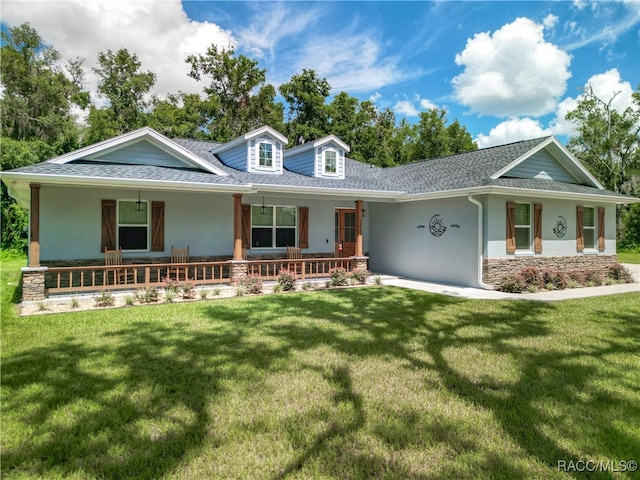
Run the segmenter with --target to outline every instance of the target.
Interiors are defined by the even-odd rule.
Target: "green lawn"
[[[624,263],[640,264],[640,249],[634,249],[636,250],[620,251],[617,253],[619,262]]]
[[[619,471],[583,473],[557,471],[558,462],[640,460],[640,293],[555,303],[472,301],[388,287],[372,287],[214,300],[17,318],[11,314],[12,271],[20,265],[2,262],[2,478],[354,479],[631,478],[632,473]]]

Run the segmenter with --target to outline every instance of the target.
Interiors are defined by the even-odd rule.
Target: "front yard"
[[[2,262],[2,452],[1,465],[3,478],[363,479],[514,478],[633,478],[632,461],[640,461],[640,293],[548,304],[522,301],[472,301],[389,287],[376,287],[281,294],[22,317],[13,313],[18,262]],[[603,462],[604,472],[575,472],[593,465],[588,461]]]

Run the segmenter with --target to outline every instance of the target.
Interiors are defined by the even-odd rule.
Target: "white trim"
[[[256,140],[254,148],[255,150],[255,161],[254,170],[262,172],[276,172],[276,161],[277,143],[269,139],[263,139],[265,138]],[[263,144],[271,146],[271,166],[261,165],[260,150],[260,146]]]
[[[517,224],[517,220],[514,224],[514,228],[516,235],[514,238],[516,246],[515,254],[525,256],[534,254],[533,247],[533,210],[531,202],[514,202],[516,211],[518,205],[527,205],[529,208],[528,215],[529,213],[529,224],[525,226],[524,224]],[[528,244],[526,248],[518,248],[517,241],[517,228],[525,229],[523,228],[528,228],[529,235],[528,236]],[[516,216],[517,218],[517,211]]]
[[[143,127],[143,128],[88,146],[60,156],[47,161],[47,163],[58,164],[65,164],[79,159],[95,157],[97,155],[106,153],[120,149],[126,146],[134,144],[144,140],[148,141],[165,152],[188,164],[195,165],[211,173],[221,176],[227,176],[228,174],[222,170],[210,164],[180,145],[149,127]]]
[[[323,146],[328,143],[332,143],[339,148],[347,152],[350,152],[350,147],[336,136],[334,135],[330,135],[311,141],[299,146],[288,149],[284,151],[285,156],[290,155],[295,155],[319,147]]]
[[[339,168],[340,154],[338,150],[334,148],[328,147],[322,150],[322,176],[337,177],[339,176]],[[334,167],[335,171],[331,172],[327,171],[326,166],[327,168],[327,163],[326,154],[329,152],[335,154]]]
[[[268,126],[263,126],[259,128],[247,133],[228,142],[220,145],[211,150],[211,153],[216,154],[222,153],[240,145],[247,141],[260,136],[266,134],[283,144],[287,144],[289,139],[274,129]]]

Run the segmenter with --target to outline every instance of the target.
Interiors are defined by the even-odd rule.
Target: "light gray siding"
[[[92,161],[134,165],[149,165],[165,167],[194,167],[194,165],[185,162],[168,153],[155,145],[147,141],[141,141],[131,145],[90,158]]]
[[[287,169],[300,174],[311,176],[313,176],[314,172],[314,155],[313,151],[307,151],[290,156],[287,154],[285,165]]]
[[[394,204],[370,203],[370,267],[373,272],[394,274],[420,280],[462,285],[478,286],[478,220],[477,207],[465,198],[450,199]],[[436,223],[440,222],[446,229],[442,235],[434,237],[429,228],[430,222]]]
[[[503,175],[506,177],[527,178],[546,179],[569,183],[579,183],[555,158],[546,151],[543,150],[536,153]]]

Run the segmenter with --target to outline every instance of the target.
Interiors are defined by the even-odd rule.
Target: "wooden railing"
[[[229,262],[209,262],[156,264],[109,266],[61,267],[50,267],[46,274],[46,287],[49,293],[66,293],[73,292],[160,287],[164,286],[167,279],[186,280],[195,285],[208,284],[217,284],[229,282]]]
[[[83,292],[107,290],[165,287],[167,279],[182,281],[187,280],[194,285],[205,285],[230,283],[231,261],[219,261],[217,262],[169,263],[157,264],[130,264],[118,266],[95,266],[49,267],[46,276],[46,289],[49,294]],[[350,258],[304,258],[300,259],[250,260],[247,264],[247,274],[257,276],[264,280],[276,280],[283,270],[289,271],[302,281],[313,278],[329,277],[333,268],[342,267],[349,271],[352,267]]]
[[[314,258],[292,259],[262,260],[257,260],[249,261],[247,274],[257,276],[264,280],[270,280],[277,279],[282,270],[287,270],[295,275],[299,280],[304,281],[310,278],[316,278],[329,277],[332,269],[340,267],[344,268],[348,271],[351,270],[351,259],[346,258]]]

